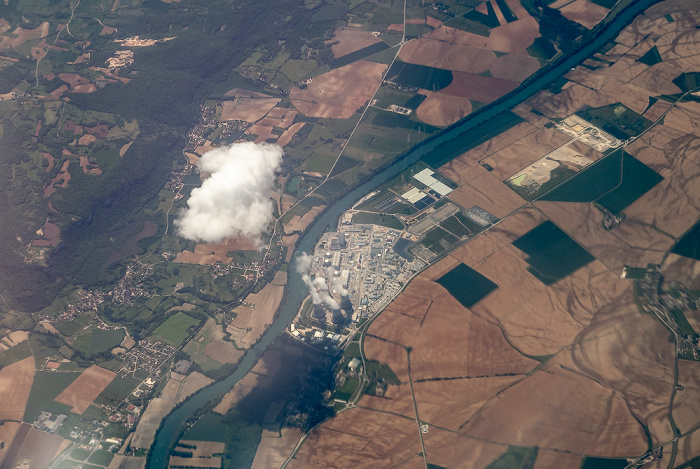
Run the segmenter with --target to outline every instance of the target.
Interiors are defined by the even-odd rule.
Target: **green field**
[[[623,459],[602,458],[594,457],[585,457],[581,469],[623,469],[628,466],[627,460]]]
[[[502,133],[518,124],[524,122],[523,119],[512,112],[504,112],[482,124],[468,130],[462,134],[446,143],[437,147],[422,157],[422,161],[434,168],[438,168],[451,160]]]
[[[585,107],[575,113],[601,129],[622,140],[639,135],[653,123],[620,103],[617,103],[597,108]]]
[[[84,449],[80,448],[74,448],[70,453],[70,457],[77,460],[83,461],[88,458],[92,451]]]
[[[394,385],[398,385],[402,383],[393,371],[388,364],[383,363],[373,360],[366,360],[366,373],[370,378],[375,377],[381,378],[389,384]]]
[[[128,397],[135,388],[140,384],[141,380],[128,376],[123,378],[118,376],[116,376],[102,392],[100,396],[111,401],[118,402]]]
[[[81,317],[79,317],[69,321],[60,321],[52,324],[61,334],[67,337],[72,337],[76,333],[85,327],[88,323],[83,321]]]
[[[527,261],[530,266],[528,270],[547,286],[565,277],[594,260],[592,256],[565,233],[550,221],[546,221],[514,241],[511,244],[528,255]]]
[[[506,451],[494,461],[485,468],[488,469],[532,469],[534,466],[538,451],[538,447],[526,447],[510,445]]]
[[[405,229],[403,225],[396,217],[377,213],[358,212],[353,215],[352,220],[354,224],[372,224],[384,226],[395,229],[401,230]]]
[[[464,306],[469,308],[499,286],[475,270],[464,264],[460,264],[438,279],[437,282],[446,289],[456,299]]]
[[[19,344],[1,353],[0,354],[0,366],[7,366],[24,359],[30,357],[32,354],[28,341],[25,340]]]
[[[440,223],[441,227],[447,230],[451,233],[459,237],[464,237],[472,235],[472,231],[455,216],[451,216]]]
[[[674,318],[680,330],[683,335],[691,335],[695,334],[695,332],[682,311],[677,309],[672,309],[674,310],[669,311]]]
[[[342,386],[336,389],[334,393],[334,398],[347,401],[352,395],[359,385],[361,381],[356,377],[349,377]]]
[[[123,341],[125,333],[122,329],[106,330],[97,329],[90,332],[78,336],[72,344],[72,348],[76,351],[83,353],[87,357],[96,355],[108,351],[117,346]]]
[[[449,233],[439,226],[436,226],[428,231],[423,239],[420,243],[436,254],[438,254],[445,250],[449,246],[457,242],[458,238]]]
[[[598,202],[609,210],[616,213],[623,210],[661,181],[663,177],[626,152],[617,151],[586,168],[562,184],[543,196],[541,200],[569,202]]]
[[[361,357],[361,355],[359,345],[357,342],[352,342],[347,345],[347,346],[344,351],[344,355],[350,357]]]
[[[432,91],[437,91],[446,87],[452,82],[453,76],[451,71],[422,65],[412,64],[396,60],[390,69],[387,74],[387,80],[395,82],[405,86],[415,87]]]
[[[697,224],[683,236],[673,248],[671,252],[675,254],[694,259],[700,260],[700,223],[695,223]]]
[[[180,311],[170,317],[154,330],[152,336],[155,340],[159,340],[170,344],[174,346],[178,346],[192,333],[188,329],[199,325],[200,321]]]
[[[227,437],[228,429],[226,425],[222,420],[222,415],[212,412],[208,412],[201,417],[191,428],[186,431],[183,438],[190,440],[210,441],[217,442],[227,442]]]
[[[54,399],[78,377],[81,373],[73,372],[51,372],[37,371],[34,380],[27,404],[24,416],[24,421],[31,423],[36,419],[42,410],[53,410],[68,414],[70,411],[71,407],[60,403],[54,402]]]
[[[224,417],[211,411],[205,414],[183,435],[183,439],[221,442],[226,443],[226,454],[224,458],[224,469],[233,469],[251,466],[262,434],[262,427],[256,423],[252,423],[235,410],[230,410]]]
[[[114,456],[114,454],[110,452],[101,450],[97,450],[89,457],[88,462],[98,465],[103,466],[109,466]]]

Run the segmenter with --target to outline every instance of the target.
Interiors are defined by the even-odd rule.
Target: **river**
[[[300,251],[311,253],[323,232],[330,227],[334,229],[340,215],[351,207],[354,202],[417,162],[424,156],[441,145],[454,139],[465,132],[505,111],[510,110],[551,83],[591,55],[614,38],[635,17],[658,0],[638,0],[622,12],[590,43],[556,66],[549,69],[498,103],[444,131],[426,143],[419,143],[400,160],[375,175],[369,180],[347,194],[332,205],[319,217],[300,240],[292,264]],[[168,462],[168,454],[175,443],[186,420],[209,401],[226,393],[252,369],[258,359],[270,345],[291,323],[308,291],[300,276],[291,268],[288,278],[288,292],[285,303],[272,324],[262,337],[246,355],[233,373],[228,377],[201,390],[167,416],[157,435],[149,457],[148,465],[149,469],[166,469]]]

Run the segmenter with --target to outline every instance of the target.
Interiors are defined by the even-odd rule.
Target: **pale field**
[[[282,427],[279,433],[263,429],[261,440],[251,467],[253,469],[265,469],[281,467],[298,442],[302,434],[302,429],[291,427]]]
[[[276,143],[282,147],[286,146],[290,142],[294,136],[305,124],[304,122],[300,122],[293,124],[282,133],[282,135],[278,138]]]
[[[51,323],[45,322],[41,322],[42,327],[48,331],[49,332],[56,334],[60,334],[60,333]]]
[[[225,265],[231,264],[232,258],[226,256],[228,252],[238,250],[257,250],[254,241],[246,238],[229,238],[219,243],[204,243],[196,245],[194,251],[182,250],[172,262],[205,265],[212,265],[217,262],[221,262]]]
[[[253,373],[249,373],[228,392],[224,396],[219,404],[213,408],[213,411],[223,415],[225,414],[247,396],[257,386],[265,382],[269,382],[269,378]]]
[[[21,421],[33,382],[35,369],[34,358],[30,356],[11,365],[3,367],[0,371],[0,395],[3,397],[0,400],[0,420],[14,420]]]
[[[351,64],[338,68],[314,78],[312,83],[304,89],[292,88],[289,95],[295,107],[307,116],[345,119],[349,118],[370,99],[381,82],[383,74],[387,67],[387,65],[360,60]]]
[[[497,59],[496,55],[493,51],[456,43],[448,43],[428,38],[419,38],[407,43],[401,50],[398,57],[405,62],[449,70],[478,74],[488,71]]]
[[[256,308],[251,308],[243,305],[236,307],[235,311],[237,315],[235,319],[231,322],[231,326],[240,329],[246,329],[247,332],[244,338],[237,342],[237,346],[246,348],[255,343],[262,334],[268,325],[271,324],[275,313],[282,299],[284,287],[280,285],[268,284],[260,292],[250,294],[246,297],[245,302],[254,304]]]
[[[665,253],[674,245],[674,240],[649,227],[629,222],[625,222],[619,225],[612,230],[605,230],[602,224],[603,214],[589,203],[579,203],[538,201],[534,205],[591,254],[602,261],[610,270],[619,275],[625,265],[644,267],[649,263],[659,263],[663,260]]]
[[[2,467],[3,461],[10,448],[15,437],[19,429],[22,424],[19,422],[5,421],[0,427],[0,467]]]
[[[466,437],[459,434],[432,427],[423,437],[427,456],[429,463],[442,467],[448,468],[473,469],[481,469],[485,468],[507,450],[507,445],[490,443]]]
[[[509,188],[490,172],[485,172],[480,174],[450,193],[448,196],[451,200],[468,209],[474,206],[478,206],[499,218],[502,218],[516,210],[525,204],[525,200]]]
[[[536,356],[552,354],[573,341],[605,303],[627,296],[630,284],[609,271],[598,261],[593,261],[565,278],[547,287],[512,312],[505,318],[499,321],[511,343],[525,353]]]
[[[521,82],[540,69],[540,63],[538,59],[526,55],[516,54],[507,54],[498,57],[490,67],[490,71],[493,77],[511,81]]]
[[[207,345],[204,352],[206,356],[222,364],[235,363],[243,356],[243,351],[235,349],[232,343],[224,341],[219,339],[215,339]]]
[[[491,173],[499,179],[504,180],[533,163],[555,149],[562,146],[572,139],[562,132],[554,129],[541,128],[536,131],[527,135],[508,146],[490,155],[482,160],[483,163],[487,163],[495,169]]]
[[[692,290],[700,289],[700,263],[693,259],[671,253],[664,261],[662,273],[666,280],[671,281],[683,282]]]
[[[97,86],[96,86],[91,83],[86,83],[88,84],[78,85],[71,90],[71,93],[93,93],[97,90]]]
[[[272,138],[274,139],[278,138],[272,133],[273,127],[265,125],[261,125],[257,123],[246,129],[245,134],[248,135],[256,135],[255,143],[259,143],[266,142],[267,140]]]
[[[477,411],[496,395],[523,379],[525,376],[491,376],[459,379],[448,381],[430,381],[414,382],[413,386],[419,414],[421,421],[453,431],[457,431],[472,418]]]
[[[294,249],[299,236],[297,233],[292,235],[282,237],[282,243],[287,249],[285,260],[285,262],[290,262],[292,257],[294,253]]]
[[[335,30],[331,39],[327,40],[325,44],[332,44],[331,49],[335,58],[338,58],[381,41],[369,31],[365,31],[351,28],[340,27]]]
[[[410,283],[405,291],[416,296],[420,295],[432,301],[423,320],[395,312],[391,304],[372,324],[368,333],[412,348],[411,355],[411,373],[414,380],[454,377],[482,376],[500,374],[516,374],[525,373],[535,367],[536,362],[523,356],[510,347],[498,326],[486,322],[474,315],[448,294],[443,287],[435,283],[418,281]],[[439,348],[433,347],[437,340],[443,345]],[[458,328],[453,324],[461,324]]]
[[[216,453],[220,453],[224,452],[225,448],[225,443],[208,441],[190,440],[179,440],[178,443],[197,446],[194,450],[190,449],[193,453],[193,458],[204,457],[212,457]]]
[[[275,107],[267,113],[265,117],[257,122],[257,125],[274,126],[286,129],[291,126],[298,113],[296,110],[285,108]]]
[[[22,342],[28,339],[29,331],[13,331],[4,338],[9,341],[9,345],[17,345]]]
[[[660,417],[664,419],[667,412],[673,387],[674,355],[674,345],[668,341],[668,331],[650,316],[639,314],[631,294],[627,297],[627,304],[621,304],[609,311],[602,310],[590,326],[580,336],[570,354],[570,366],[584,375],[609,388],[617,391],[624,397],[630,410],[643,423],[649,422],[651,436],[655,442],[664,441],[665,432],[659,433],[652,428],[651,422]]]
[[[145,469],[146,465],[146,457],[142,458],[130,456],[119,455],[115,455],[115,456],[107,469]]]
[[[462,185],[486,170],[480,164],[483,159],[507,147],[539,129],[526,121],[509,129],[490,140],[468,151],[439,168],[441,173],[455,182]]]
[[[568,19],[583,25],[586,29],[591,29],[601,21],[607,15],[609,11],[608,9],[590,2],[587,0],[576,0],[559,9],[562,15]]]
[[[72,412],[82,414],[90,405],[94,400],[107,386],[116,376],[116,373],[100,367],[96,365],[93,365],[87,369],[74,381],[56,397],[56,401],[67,405],[72,406]]]
[[[664,118],[664,125],[671,128],[685,133],[692,134],[696,136],[700,136],[700,124],[697,123],[700,119],[700,103],[693,102],[677,103]]]
[[[225,101],[222,104],[221,121],[240,120],[250,122],[255,122],[262,118],[273,108],[277,105],[280,99],[271,97],[259,97],[237,96],[235,100]]]
[[[419,93],[425,95],[426,99],[422,102],[416,110],[416,116],[422,121],[430,125],[441,127],[449,125],[468,115],[472,110],[472,105],[469,99],[446,95],[442,93],[420,90]]]
[[[676,424],[682,433],[689,431],[700,423],[700,401],[697,396],[700,396],[700,363],[698,362],[683,360],[678,360],[678,382],[685,388],[682,390],[677,390],[674,399],[673,416]]]
[[[222,364],[227,363],[236,363],[239,358],[243,356],[243,351],[237,350],[233,343],[224,339],[224,332],[221,327],[214,318],[209,318],[199,334],[204,337],[206,344],[203,351],[204,355]],[[185,352],[189,353],[193,358],[202,353],[202,346],[195,341],[200,340],[199,336],[185,346]]]
[[[308,211],[302,216],[300,217],[296,215],[291,218],[289,222],[285,225],[284,230],[285,234],[290,234],[296,231],[303,232],[320,212],[324,210],[326,206],[325,205],[321,205],[313,208]]]
[[[453,71],[453,81],[439,92],[447,95],[465,98],[486,103],[489,103],[515,89],[520,84],[516,81],[506,80],[482,75],[478,75],[457,71]]]
[[[370,467],[392,467],[412,458],[422,450],[417,431],[417,426],[413,420],[369,410],[357,408],[345,411],[316,428],[309,436],[288,468],[299,469],[328,467],[345,468]]]
[[[25,430],[19,432],[8,453],[9,459],[4,460],[2,468],[12,468],[21,467],[24,469],[46,469],[50,464],[67,446],[70,442],[54,434],[40,431],[30,426],[28,432]]]
[[[700,148],[700,138],[661,126],[657,126],[631,145],[628,152],[663,176],[664,180],[658,184],[624,210],[627,216],[653,225],[676,237],[682,236],[695,222],[700,214],[700,168],[698,164],[697,153]]]
[[[135,448],[150,448],[161,421],[176,405],[190,395],[213,381],[205,376],[197,372],[192,372],[183,380],[170,379],[162,390],[160,395],[149,403],[142,415],[137,425],[131,444]]]
[[[463,433],[486,440],[525,446],[536,446],[582,454],[590,451],[599,454],[604,451],[605,444],[612,445],[617,454],[639,455],[646,451],[646,439],[642,428],[628,411],[626,415],[618,416],[614,423],[617,430],[624,429],[615,442],[604,442],[597,446],[607,427],[610,417],[611,402],[618,398],[614,392],[588,379],[555,364],[547,364],[543,370],[530,376],[491,399],[462,429]]]
[[[401,383],[397,385],[389,384],[383,397],[363,395],[358,403],[363,407],[396,414],[412,419],[416,419],[413,401],[409,384],[407,355],[405,349],[399,345],[391,343],[378,343],[379,339],[367,336],[364,343],[372,342],[369,346],[365,346],[366,358],[388,364]],[[379,353],[372,351],[376,349]]]
[[[565,452],[561,452],[540,448],[538,451],[537,458],[533,467],[533,469],[549,469],[553,468],[580,467],[582,456],[572,454]]]
[[[29,40],[43,38],[49,34],[49,29],[50,25],[49,22],[42,22],[40,25],[33,29],[24,29],[19,27],[12,31],[11,32],[14,37],[11,37],[7,35],[0,36],[0,51],[11,48],[14,48]]]
[[[540,36],[538,22],[530,16],[517,0],[507,0],[508,5],[512,11],[519,19],[511,23],[505,23],[492,29],[488,37],[482,36],[442,25],[425,37],[442,41],[468,45],[474,47],[490,49],[494,51],[515,53],[528,56],[527,47],[531,46],[536,38]]]

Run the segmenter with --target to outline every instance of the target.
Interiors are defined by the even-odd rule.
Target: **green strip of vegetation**
[[[474,127],[448,142],[437,147],[422,157],[421,160],[432,167],[437,168],[445,164],[453,159],[487,141],[524,121],[521,117],[509,111],[500,114],[484,123]]]
[[[356,224],[371,224],[383,226],[394,229],[402,230],[404,226],[395,216],[376,213],[358,212],[353,215],[352,221]]]
[[[341,67],[383,51],[390,48],[388,44],[382,41],[363,48],[345,55],[335,60],[334,65],[335,68]]]

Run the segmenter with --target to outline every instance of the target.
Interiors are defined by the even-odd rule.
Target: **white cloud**
[[[188,207],[181,212],[175,223],[181,236],[195,241],[210,242],[218,242],[230,237],[241,236],[258,241],[262,233],[272,219],[273,206],[269,194],[274,185],[275,174],[279,169],[282,159],[282,148],[274,144],[245,142],[212,150],[204,154],[198,163],[201,172],[210,176],[202,182],[202,186],[192,191],[187,203]]]

